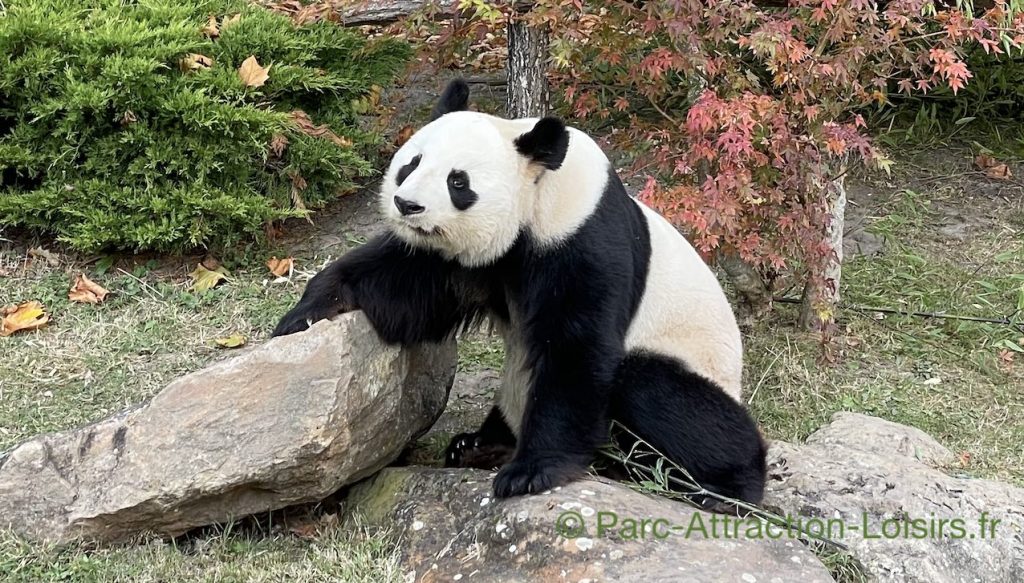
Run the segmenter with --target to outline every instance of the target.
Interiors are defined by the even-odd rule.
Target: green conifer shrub
[[[246,237],[259,237],[268,221],[300,214],[352,188],[355,180],[374,171],[368,159],[378,138],[357,126],[357,112],[367,109],[373,86],[389,82],[410,57],[407,44],[389,39],[369,41],[360,33],[326,22],[296,26],[288,17],[236,0],[5,0],[0,11],[0,226],[14,226],[51,233],[74,248],[89,251],[114,248],[138,250],[177,251],[228,244]],[[238,68],[252,55],[270,76],[261,87],[246,85]]]

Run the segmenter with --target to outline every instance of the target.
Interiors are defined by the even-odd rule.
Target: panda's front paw
[[[511,458],[515,451],[513,446],[498,444],[487,443],[480,432],[458,434],[452,438],[446,450],[444,463],[445,467],[452,467],[475,468],[490,470],[499,468]]]
[[[272,337],[288,335],[304,331],[310,327],[314,322],[324,318],[305,308],[300,304],[296,306],[282,317],[272,333]]]
[[[566,484],[583,475],[586,470],[586,466],[562,459],[549,459],[526,458],[512,460],[499,471],[493,482],[494,493],[496,497],[503,498],[520,495],[540,493]]]

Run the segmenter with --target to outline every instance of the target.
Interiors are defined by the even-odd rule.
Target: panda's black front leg
[[[570,313],[562,312],[563,317],[540,320],[532,334],[534,357],[533,378],[519,433],[518,445],[513,459],[500,470],[494,481],[495,496],[504,497],[541,492],[567,483],[585,474],[597,448],[607,439],[608,426],[607,415],[615,364],[621,359],[615,348],[607,343],[615,331],[604,331],[596,324],[581,335],[578,327],[582,321]]]
[[[338,314],[352,310],[356,307],[351,282],[354,276],[351,258],[347,256],[332,263],[310,280],[299,302],[280,319],[272,334],[273,337],[288,335],[306,330],[314,322],[332,317]]]
[[[299,302],[281,319],[272,336],[287,335],[307,329],[312,323],[341,313],[358,309],[363,310],[382,339],[389,343],[412,344],[427,341],[440,341],[449,336],[456,327],[476,316],[480,310],[473,300],[472,281],[468,271],[430,251],[411,248],[390,234],[384,234],[349,252],[311,279]]]

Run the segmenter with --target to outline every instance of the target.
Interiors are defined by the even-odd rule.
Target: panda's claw
[[[500,467],[514,455],[514,446],[487,443],[486,439],[479,432],[458,434],[452,438],[445,453],[445,467],[467,467],[492,470]]]
[[[272,333],[272,337],[288,335],[304,331],[311,327],[315,322],[327,318],[330,314],[307,303],[300,302],[282,317]]]

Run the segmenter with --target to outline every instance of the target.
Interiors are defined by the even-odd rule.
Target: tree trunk
[[[526,117],[542,117],[548,112],[549,102],[549,91],[546,74],[549,49],[549,35],[547,30],[529,26],[514,13],[507,28],[508,52],[507,114],[510,119]]]
[[[734,254],[719,253],[716,258],[718,264],[725,272],[737,293],[737,316],[741,323],[745,325],[751,324],[769,311],[772,305],[772,292],[757,269]]]
[[[840,298],[840,286],[843,255],[843,236],[845,224],[845,211],[847,198],[842,168],[836,175],[840,176],[824,187],[828,188],[831,194],[830,214],[831,219],[826,235],[828,244],[834,254],[826,261],[821,279],[811,278],[804,287],[800,316],[798,322],[801,327],[814,330],[822,330],[834,321]]]

